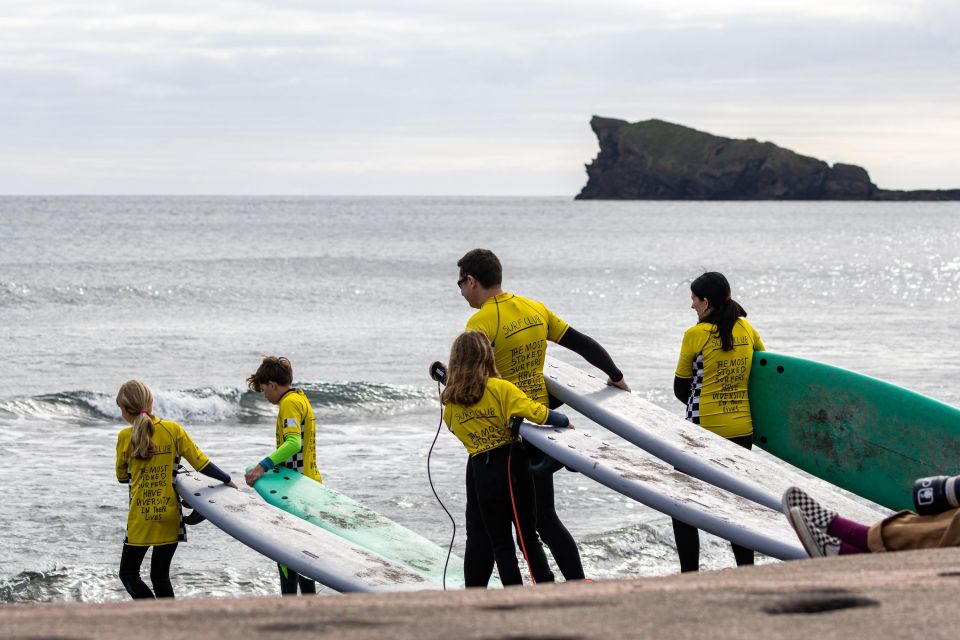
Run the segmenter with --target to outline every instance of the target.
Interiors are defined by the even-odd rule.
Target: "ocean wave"
[[[679,563],[671,520],[659,513],[654,513],[651,519],[632,525],[585,537],[579,543],[583,563],[592,577],[608,579],[631,577],[670,575],[679,572]],[[729,542],[704,532],[700,532],[700,564],[702,569],[715,570],[736,566]],[[780,562],[757,552],[755,563],[760,564]]]
[[[360,382],[312,382],[299,385],[305,392],[317,415],[359,416],[369,414],[380,416],[400,414],[428,406],[433,402],[434,394],[430,391],[419,387]],[[169,391],[161,390],[154,391],[154,412],[165,419],[192,424],[224,422],[234,420],[245,423],[275,416],[276,409],[265,400],[261,394],[240,388],[205,388]],[[80,390],[11,399],[0,403],[0,414],[7,419],[39,418],[68,420],[89,423],[115,422],[122,419],[114,395]]]
[[[5,579],[0,579],[0,603],[26,603],[72,601],[83,602],[99,602],[107,600],[119,600],[127,597],[121,586],[114,570],[94,567],[80,567],[68,568],[59,566],[46,571],[24,571]]]
[[[47,570],[25,570],[6,578],[0,578],[0,604],[51,602],[90,602],[125,601],[130,599],[118,578],[116,568],[99,566],[79,566],[75,567],[55,566]],[[276,585],[275,570],[247,567],[243,571],[227,568],[219,572],[197,571],[181,568],[171,576],[177,597],[223,597],[276,595]],[[318,592],[322,594],[333,593],[319,584]],[[141,573],[146,574],[148,570],[145,566]]]
[[[30,309],[46,305],[63,306],[91,306],[137,304],[152,301],[167,305],[174,301],[188,303],[208,304],[213,301],[220,301],[226,296],[236,299],[242,299],[243,291],[238,288],[229,290],[220,287],[211,289],[199,286],[190,286],[179,283],[166,286],[144,285],[140,286],[103,284],[67,283],[56,286],[34,283],[11,281],[0,281],[0,306]]]

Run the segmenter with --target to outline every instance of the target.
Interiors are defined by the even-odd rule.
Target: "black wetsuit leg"
[[[523,584],[516,553],[517,547],[513,538],[513,526],[517,529],[518,541],[525,552],[533,578],[538,583],[555,581],[536,531],[536,508],[532,477],[529,470],[529,462],[522,447],[506,445],[494,450],[471,458],[471,463],[480,511],[491,545],[501,580],[504,586]],[[508,463],[512,488],[513,502],[508,477]],[[517,504],[515,522],[513,501]]]
[[[174,598],[174,593],[170,578],[170,569],[173,557],[178,546],[175,542],[174,544],[154,546],[152,551],[150,575],[154,593],[157,598]]]
[[[298,574],[295,572],[278,563],[277,565],[280,578],[280,587],[281,595],[298,595]]]
[[[700,550],[698,529],[681,521],[674,518],[672,521],[675,540],[676,545],[682,572],[695,572],[699,570],[699,554]]]
[[[298,586],[299,588],[299,593],[304,595],[316,593],[316,589],[315,582],[278,563],[278,569],[280,577],[280,585],[281,595],[285,596],[290,595],[294,596],[298,594]]]
[[[479,501],[477,495],[471,459],[468,457],[466,468],[466,539],[464,557],[464,578],[466,587],[487,587],[494,568],[494,556],[490,540],[481,515]]]
[[[170,579],[170,568],[173,556],[177,548],[177,543],[173,544],[154,546],[152,551],[150,575],[153,586],[152,591],[143,580],[140,574],[142,564],[147,552],[152,547],[146,546],[135,546],[124,543],[121,557],[119,575],[121,582],[131,597],[135,599],[148,599],[168,597],[174,597],[174,593]]]
[[[141,566],[149,547],[145,546],[134,546],[124,543],[122,551],[119,572],[119,577],[125,589],[133,599],[154,598],[154,594],[142,579],[140,573]]]
[[[315,581],[304,576],[298,574],[298,582],[300,589],[300,593],[304,595],[316,594],[316,585]]]
[[[555,561],[562,574],[567,581],[584,579],[584,573],[577,543],[559,518],[555,510],[553,473],[541,475],[535,475],[533,479],[535,491],[537,523],[537,530],[542,540],[550,550]]]
[[[754,551],[748,548],[732,543],[731,544],[737,566],[748,566],[754,564]],[[749,450],[752,450],[752,435],[748,435],[729,439],[734,443]]]
[[[698,529],[676,519],[672,519],[674,534],[682,572],[694,572],[699,570],[699,554],[700,550]],[[754,565],[754,551],[731,542],[737,566]],[[752,449],[752,436],[742,436],[729,439],[734,443],[747,449]]]

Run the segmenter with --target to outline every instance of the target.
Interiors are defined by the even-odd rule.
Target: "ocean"
[[[673,374],[683,331],[697,319],[689,306],[689,282],[704,270],[724,271],[768,348],[857,370],[960,406],[960,203],[772,202],[574,202],[570,198],[0,197],[0,487],[0,602],[126,600],[116,573],[124,532],[127,490],[114,479],[115,436],[123,424],[113,398],[122,381],[142,378],[155,391],[157,415],[180,422],[212,460],[241,480],[242,470],[273,450],[273,407],[243,386],[264,353],[290,357],[297,384],[306,389],[317,415],[318,464],[328,484],[444,546],[451,540],[451,523],[433,496],[427,477],[427,453],[439,426],[437,391],[425,372],[430,361],[445,358],[450,344],[472,312],[457,292],[457,258],[473,247],[491,248],[504,262],[504,289],[541,300],[575,327],[606,346],[636,394],[682,415],[683,406],[672,397]],[[587,574],[597,579],[661,575],[679,571],[669,519],[575,474],[561,470],[556,478],[558,512],[580,544]],[[175,556],[172,574],[178,597],[277,594],[276,565],[206,523],[193,528]],[[463,548],[463,447],[444,428],[432,456],[431,469],[437,491],[458,522],[454,552]],[[728,543],[703,535],[702,565],[709,570],[734,566]],[[553,345],[550,354],[586,367],[575,355]],[[578,429],[598,429],[571,412]]]

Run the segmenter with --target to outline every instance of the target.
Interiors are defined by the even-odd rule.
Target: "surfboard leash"
[[[512,454],[514,442],[511,442],[509,446],[507,472],[510,496],[516,530],[522,553],[527,566],[529,576],[532,584],[536,584],[525,545],[524,538],[520,525],[515,501],[512,480]]]
[[[440,407],[440,417],[436,433],[428,453],[427,464],[427,470],[428,478],[431,488],[436,499],[450,520],[453,528],[452,534],[444,567],[443,578],[442,582],[444,591],[446,588],[446,577],[453,546],[456,534],[456,524],[455,520],[440,498],[433,483],[430,466],[431,459],[433,451],[443,425],[443,405],[441,400]],[[442,398],[441,381],[437,380],[438,395]]]

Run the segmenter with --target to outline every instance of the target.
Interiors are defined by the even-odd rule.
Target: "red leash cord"
[[[508,453],[508,465],[507,469],[508,475],[508,483],[515,525],[517,530],[517,536],[519,540],[522,553],[528,569],[528,573],[530,577],[531,583],[535,585],[536,581],[533,576],[531,566],[525,546],[523,536],[519,522],[512,484],[512,453],[513,443],[511,443]]]

